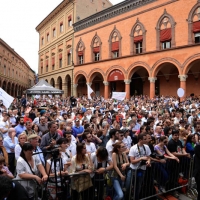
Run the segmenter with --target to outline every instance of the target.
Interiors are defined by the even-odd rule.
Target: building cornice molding
[[[75,0],[63,0],[50,14],[46,16],[46,19],[45,17],[41,23],[40,21],[40,24],[36,27],[36,31],[37,31],[39,32],[41,28],[47,24],[53,17],[59,13],[60,13],[60,11],[64,9],[67,4],[74,1]]]
[[[133,1],[124,1],[120,3],[110,7],[104,10],[99,12],[73,24],[75,32],[79,31],[94,25],[107,20],[113,18],[117,16],[125,13],[136,9],[140,7],[156,1],[158,0],[135,0]]]

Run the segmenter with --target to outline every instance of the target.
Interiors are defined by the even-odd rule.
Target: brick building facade
[[[73,84],[74,56],[73,54],[74,50],[74,30],[72,24],[109,7],[112,5],[109,0],[70,0],[63,0],[36,28],[39,34],[39,54],[38,67],[39,79],[43,78],[53,86],[59,89],[64,90],[64,96],[69,96],[73,94]]]
[[[21,96],[25,90],[31,87],[35,84],[35,73],[21,56],[15,52],[13,48],[9,46],[6,42],[1,39],[0,40],[0,87],[13,97]]]
[[[74,73],[74,94],[78,96],[87,93],[87,84],[91,85],[97,95],[102,95],[107,99],[112,91],[126,92],[128,99],[131,95],[140,94],[148,94],[151,98],[155,95],[171,95],[175,96],[178,88],[182,87],[185,91],[186,96],[192,93],[199,95],[200,77],[200,0],[136,0],[134,1],[125,1],[86,18],[74,24],[75,35],[74,44],[74,60],[75,64]]]

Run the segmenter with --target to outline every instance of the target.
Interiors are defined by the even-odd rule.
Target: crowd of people
[[[103,179],[107,173],[114,192],[111,196],[113,200],[129,199],[131,193],[134,193],[135,200],[140,199],[142,194],[141,190],[145,187],[150,187],[145,184],[148,178],[146,173],[150,169],[160,173],[158,174],[152,173],[153,180],[157,182],[159,192],[165,193],[174,183],[177,184],[180,177],[188,178],[190,169],[190,161],[194,154],[200,157],[200,153],[196,150],[200,141],[200,101],[199,97],[192,96],[181,102],[175,97],[164,97],[162,96],[151,99],[146,96],[136,96],[128,100],[119,101],[114,99],[110,99],[106,100],[102,97],[91,99],[85,97],[77,98],[73,97],[69,98],[51,97],[45,96],[38,99],[26,98],[22,96],[21,100],[14,101],[8,110],[1,104],[0,112],[0,177],[11,179],[15,177],[18,179],[35,179],[39,185],[48,180],[50,175],[51,179],[58,179],[71,174],[84,172],[89,173],[93,184],[81,192],[77,190],[76,184],[71,179],[71,194],[78,199],[78,195],[84,196],[84,199],[92,199],[95,190],[97,193],[98,200],[103,200],[104,196],[104,182],[99,182],[97,188],[94,188],[94,180]],[[25,185],[22,184],[28,193],[29,199],[34,199],[34,193],[32,182],[28,181]],[[200,168],[198,160],[195,165],[194,176],[198,184],[200,180],[199,170]],[[49,199],[56,199],[56,194],[52,189],[55,183],[48,183],[47,187],[51,191]],[[54,162],[52,153],[55,149],[59,151],[58,156],[61,162],[51,163]],[[4,193],[0,194],[0,200],[3,196],[9,195]],[[70,196],[68,191],[66,191],[66,199]],[[2,183],[0,179],[0,188]]]

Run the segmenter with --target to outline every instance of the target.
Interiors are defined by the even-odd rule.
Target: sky
[[[23,57],[32,69],[37,73],[38,69],[38,61],[39,39],[39,35],[35,29],[38,24],[58,5],[63,1],[61,0],[1,0],[1,5],[0,20],[1,18],[0,27],[0,38],[3,40],[12,48],[22,57]],[[114,5],[123,1],[124,0],[109,0]]]

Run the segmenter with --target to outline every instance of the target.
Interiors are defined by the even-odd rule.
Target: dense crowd
[[[40,184],[48,180],[48,174],[52,179],[71,174],[85,172],[90,174],[91,179],[99,179],[103,178],[105,174],[109,174],[114,190],[113,200],[128,199],[129,193],[123,191],[129,190],[132,185],[132,171],[137,171],[137,178],[135,194],[135,200],[139,199],[141,190],[144,186],[145,174],[146,170],[153,167],[161,173],[162,178],[157,179],[160,191],[165,193],[167,187],[166,183],[170,182],[169,173],[173,173],[173,168],[175,164],[177,169],[176,176],[188,177],[189,161],[195,153],[195,146],[199,144],[200,140],[200,101],[199,97],[192,96],[181,102],[176,97],[165,97],[161,96],[150,99],[146,96],[137,96],[133,97],[129,100],[120,101],[112,99],[106,100],[102,97],[91,99],[85,97],[77,98],[72,97],[66,98],[44,96],[38,99],[34,98],[26,99],[23,95],[20,100],[15,100],[7,110],[2,103],[0,108],[0,175],[12,179],[15,177],[18,179],[34,179]],[[94,188],[92,186],[81,191],[81,195],[86,195],[85,199],[92,198]],[[103,200],[104,190],[104,181],[98,185],[97,194],[99,200]],[[58,158],[62,161],[52,165],[52,152],[59,148]],[[24,185],[28,193],[29,199],[33,199],[34,192],[31,183]],[[79,195],[75,184],[72,188],[73,196]],[[197,181],[199,180],[198,169],[193,174]],[[56,193],[51,191],[51,199],[56,199]],[[55,184],[48,183],[47,187],[52,189]]]

